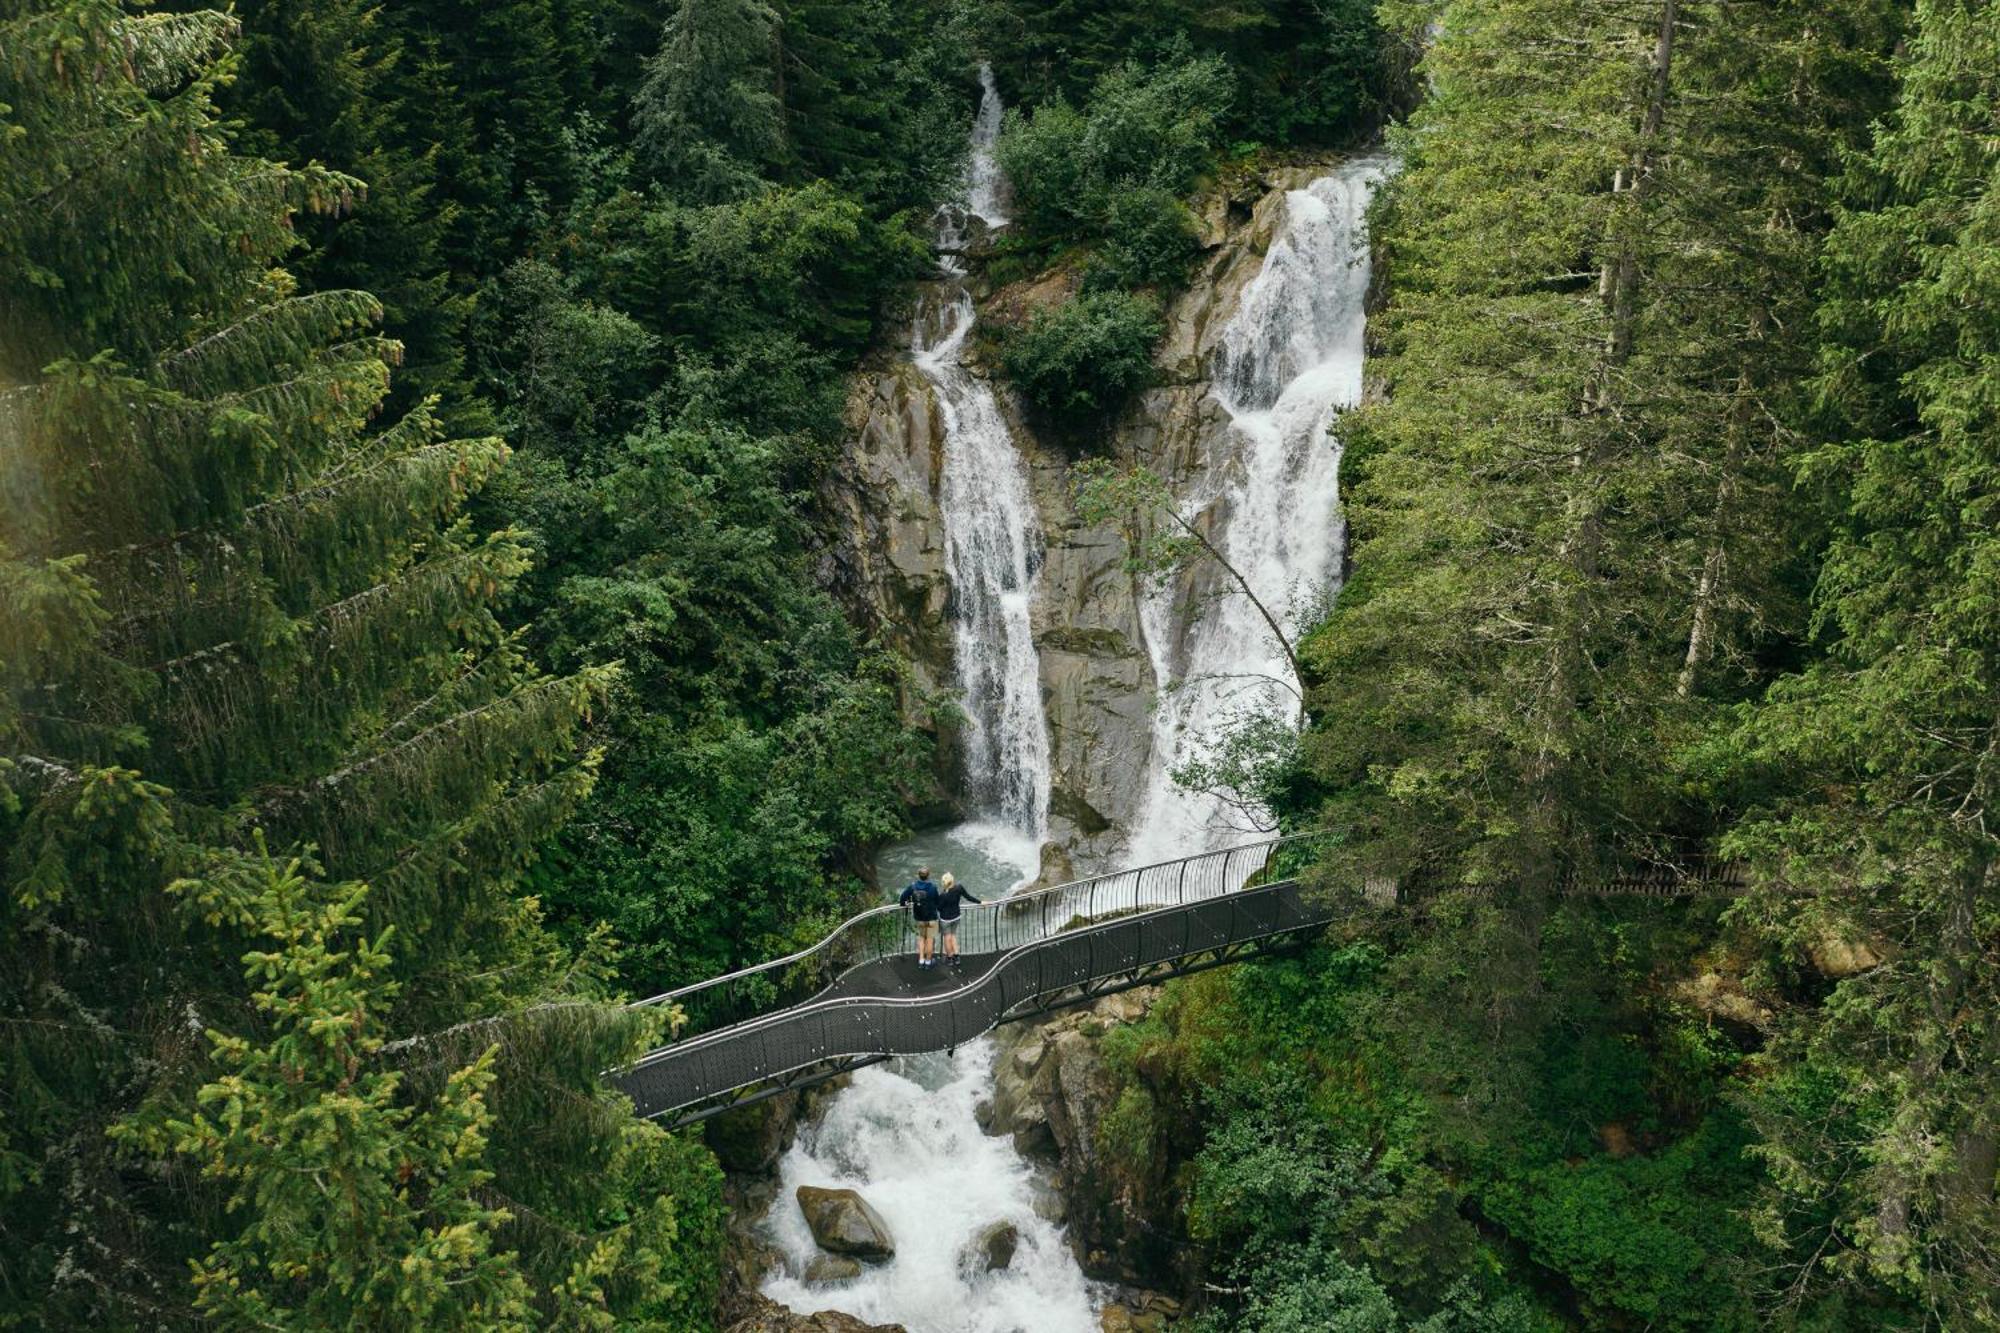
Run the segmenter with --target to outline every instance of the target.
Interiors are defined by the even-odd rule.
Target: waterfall
[[[1330,429],[1338,411],[1358,401],[1362,385],[1364,306],[1370,278],[1365,210],[1391,163],[1372,157],[1354,160],[1286,196],[1284,225],[1222,334],[1212,367],[1213,395],[1228,419],[1226,434],[1179,505],[1181,515],[1202,528],[1292,640],[1322,612],[1337,588],[1346,533],[1339,512],[1339,442]],[[1243,839],[1260,813],[1236,810],[1212,795],[1186,791],[1173,783],[1173,769],[1204,754],[1220,735],[1260,719],[1289,726],[1299,714],[1298,687],[1286,655],[1258,610],[1226,574],[1212,567],[1197,570],[1186,585],[1159,590],[1144,601],[1140,614],[1157,681],[1162,682],[1141,816],[1130,838],[1129,859],[1141,864]]]
[[[964,752],[966,794],[976,819],[990,820],[1040,845],[1049,798],[1049,747],[1030,612],[1035,572],[1041,557],[1041,539],[1025,466],[990,385],[966,365],[962,355],[977,318],[959,251],[971,217],[994,229],[1004,225],[1001,174],[993,157],[1003,110],[989,67],[981,66],[982,99],[973,130],[965,180],[966,204],[940,209],[938,231],[942,279],[919,305],[911,342],[912,359],[930,384],[945,430],[939,502],[951,585],[956,668],[965,711]]]
[[[1094,1333],[1108,1289],[1087,1280],[1042,1199],[1049,1187],[1006,1137],[987,1137],[975,1122],[975,1106],[992,1092],[996,1043],[983,1037],[948,1055],[901,1058],[857,1072],[781,1158],[778,1201],[763,1225],[784,1260],[762,1289],[798,1311],[833,1309],[925,1333]],[[920,863],[952,869],[981,896],[999,895],[1036,872],[1050,794],[1050,750],[1029,612],[1043,550],[1026,468],[990,385],[964,361],[976,314],[959,253],[976,222],[990,229],[1006,225],[1004,186],[992,156],[1003,113],[990,70],[984,69],[960,204],[938,213],[939,280],[927,288],[914,321],[909,354],[929,384],[945,436],[939,488],[959,684],[964,694],[966,794],[974,823],[926,834],[883,854],[884,885],[898,883]],[[1332,591],[1342,558],[1333,416],[1361,390],[1362,307],[1368,279],[1364,210],[1388,163],[1364,159],[1287,195],[1285,224],[1220,337],[1213,365],[1214,395],[1228,423],[1180,502],[1294,635]],[[1210,569],[1142,604],[1141,621],[1157,680],[1177,684],[1159,700],[1143,815],[1129,842],[1135,860],[1163,860],[1237,837],[1220,802],[1179,791],[1170,773],[1218,729],[1249,713],[1297,717],[1288,664],[1253,606]],[[857,1188],[884,1217],[898,1245],[896,1257],[843,1282],[806,1281],[817,1248],[792,1195],[800,1185]],[[1008,1267],[987,1272],[978,1243],[991,1226],[1014,1226],[1019,1243]]]
[[[859,1071],[780,1160],[778,1201],[764,1224],[785,1262],[763,1285],[765,1293],[798,1311],[836,1309],[875,1322],[901,1323],[916,1333],[1097,1333],[1097,1296],[1038,1197],[1049,1189],[1007,1137],[987,1137],[974,1120],[974,1107],[992,1093],[996,1045],[983,1037],[950,1054],[903,1058]],[[945,434],[939,496],[952,598],[956,667],[964,702],[965,792],[973,822],[915,840],[882,856],[885,883],[898,884],[921,862],[950,868],[981,897],[998,897],[1037,873],[1050,793],[1050,753],[1030,611],[1042,540],[1025,467],[991,387],[962,358],[976,315],[960,253],[974,218],[991,230],[1005,225],[1004,183],[993,157],[1003,112],[989,67],[980,68],[982,98],[973,128],[960,205],[947,205],[938,215],[940,278],[920,300],[910,343],[911,358],[930,385]],[[792,1195],[800,1184],[855,1188],[884,1216],[899,1246],[895,1258],[843,1283],[808,1283],[803,1276],[818,1250]],[[990,1227],[1013,1225],[1019,1244],[1006,1269],[987,1272],[977,1242]]]

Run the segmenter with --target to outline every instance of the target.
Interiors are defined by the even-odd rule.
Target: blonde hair
[[[948,890],[954,887],[956,883],[955,877],[949,872],[945,872],[940,881],[942,888]]]

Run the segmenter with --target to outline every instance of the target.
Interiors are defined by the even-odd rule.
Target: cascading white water
[[[981,1134],[973,1110],[991,1091],[996,1045],[984,1037],[948,1055],[899,1059],[861,1071],[799,1135],[780,1163],[780,1195],[765,1225],[785,1260],[763,1290],[796,1310],[834,1309],[924,1333],[1093,1333],[1105,1291],[1084,1278],[1062,1233],[1035,1205],[1047,1186],[1007,1138]],[[965,702],[966,795],[976,822],[915,840],[883,857],[883,869],[905,874],[921,861],[952,868],[981,896],[999,895],[1036,872],[1050,793],[1050,754],[1029,615],[1041,542],[1026,471],[990,386],[961,359],[976,316],[959,255],[971,220],[1005,226],[1003,184],[993,156],[1003,108],[985,68],[965,179],[965,206],[939,212],[940,280],[920,304],[911,339],[911,358],[929,382],[946,432],[940,491],[959,679]],[[1181,513],[1200,522],[1291,635],[1334,586],[1342,552],[1333,415],[1360,394],[1363,303],[1368,281],[1364,209],[1388,162],[1363,159],[1288,195],[1286,223],[1222,337],[1215,364],[1215,394],[1231,424],[1183,501]],[[1297,716],[1288,662],[1246,597],[1153,596],[1141,610],[1157,680],[1178,684],[1159,701],[1144,813],[1129,842],[1133,861],[1162,860],[1241,838],[1220,803],[1175,788],[1170,773],[1211,734],[1251,709]],[[857,1188],[885,1218],[898,1246],[896,1257],[844,1282],[808,1283],[803,1276],[819,1252],[792,1194],[804,1184]],[[1007,1268],[987,1272],[977,1242],[995,1224],[1013,1225],[1020,1242]],[[1197,584],[1212,594],[1228,591],[1209,571]]]
[[[976,817],[992,820],[1041,842],[1049,795],[1049,748],[1041,692],[1038,655],[1031,635],[1030,604],[1041,539],[1024,464],[992,390],[961,358],[977,317],[960,257],[968,215],[993,228],[1004,226],[1001,176],[994,153],[1003,111],[989,68],[981,66],[982,99],[971,139],[963,212],[951,205],[939,212],[939,247],[944,279],[919,307],[912,338],[912,359],[932,385],[946,435],[939,499],[951,585],[956,667],[964,701],[966,793]]]
[[[1339,512],[1339,443],[1329,430],[1336,413],[1358,400],[1362,385],[1364,308],[1370,273],[1365,210],[1391,165],[1384,157],[1352,160],[1304,188],[1287,192],[1285,225],[1221,337],[1214,364],[1214,396],[1229,417],[1228,437],[1178,506],[1183,517],[1200,524],[1293,641],[1337,588],[1345,535]],[[1255,605],[1220,570],[1204,569],[1194,585],[1207,594],[1193,601],[1164,589],[1145,599],[1140,612],[1156,677],[1164,685],[1154,713],[1154,740],[1141,816],[1129,841],[1129,858],[1141,864],[1241,840],[1252,833],[1243,811],[1176,785],[1172,773],[1229,729],[1259,716],[1292,722],[1299,714],[1298,685],[1284,651]]]
[[[1084,1278],[1059,1227],[1037,1210],[1037,1195],[1049,1189],[1015,1150],[1011,1138],[985,1136],[973,1119],[976,1104],[991,1094],[995,1044],[982,1039],[955,1054],[905,1058],[859,1071],[816,1122],[806,1125],[780,1163],[781,1202],[772,1211],[771,1235],[785,1259],[786,1272],[764,1286],[765,1293],[796,1310],[837,1309],[875,1323],[900,1323],[915,1333],[1096,1333],[1093,1286]],[[898,1246],[895,1258],[839,1285],[808,1284],[799,1277],[819,1252],[803,1216],[789,1199],[799,1185],[856,1188],[882,1216]],[[1013,1225],[1018,1246],[1006,1268],[987,1272],[980,1238],[995,1225]]]
[[[1034,1205],[1045,1185],[1007,1137],[987,1137],[973,1120],[976,1103],[991,1094],[995,1043],[983,1037],[952,1054],[905,1058],[859,1071],[781,1159],[779,1200],[765,1223],[785,1262],[764,1284],[765,1293],[799,1311],[831,1309],[925,1333],[1095,1333],[1097,1300],[1061,1233]],[[1050,792],[1049,747],[1029,612],[1041,540],[1025,467],[990,386],[961,360],[976,315],[959,254],[973,216],[992,229],[1004,226],[1004,183],[993,156],[1003,111],[989,68],[981,67],[982,98],[972,134],[963,206],[940,209],[938,235],[942,280],[920,302],[911,339],[911,358],[930,384],[946,432],[940,491],[959,683],[964,694],[966,794],[975,821],[884,854],[882,870],[909,873],[918,861],[939,861],[982,897],[996,898],[1037,874]],[[819,1250],[792,1196],[805,1184],[855,1188],[884,1216],[899,1247],[895,1258],[843,1283],[808,1283],[803,1276]],[[988,1272],[975,1244],[987,1227],[1012,1224],[1020,1243],[1006,1268]]]

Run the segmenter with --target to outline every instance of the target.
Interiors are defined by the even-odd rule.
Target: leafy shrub
[[[1143,186],[1113,193],[1104,209],[1105,240],[1094,256],[1086,280],[1088,285],[1130,288],[1180,283],[1200,245],[1193,217],[1172,193],[1156,186]]]
[[[1220,59],[1187,57],[1149,69],[1131,64],[1119,66],[1102,77],[1083,111],[1059,98],[1026,115],[1012,114],[996,151],[1014,187],[1017,206],[1030,227],[1077,239],[1111,228],[1110,211],[1123,197],[1139,192],[1149,197],[1138,211],[1157,210],[1157,198],[1186,193],[1209,163],[1232,92],[1232,76]]]
[[[1100,202],[1103,185],[1084,155],[1089,125],[1088,118],[1065,100],[1057,100],[1028,115],[1012,112],[995,152],[1012,186],[1015,205],[1023,220],[1034,230],[1061,235],[1076,234],[1089,226]]]
[[[1088,292],[1064,305],[1039,314],[1006,341],[1002,367],[1030,403],[1062,422],[1075,425],[1109,414],[1150,377],[1152,349],[1165,328],[1158,307],[1151,299],[1115,291]]]
[[[1105,182],[1136,181],[1178,194],[1190,189],[1205,168],[1219,139],[1222,119],[1233,97],[1233,76],[1220,57],[1187,57],[1149,69],[1130,63],[1115,68],[1098,83],[1091,100],[1084,154],[1092,170]]]

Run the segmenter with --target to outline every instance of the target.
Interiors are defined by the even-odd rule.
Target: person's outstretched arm
[[[899,905],[909,905],[916,891],[914,884],[905,888],[902,892],[899,898]]]
[[[983,903],[982,899],[972,893],[968,890],[961,890],[964,898],[974,903]]]

